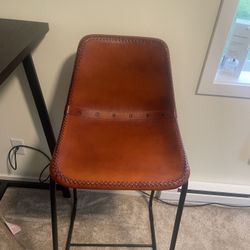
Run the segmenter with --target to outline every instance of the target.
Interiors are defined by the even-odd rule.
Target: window
[[[250,45],[250,0],[222,0],[220,6],[215,26],[206,58],[200,79],[199,85],[197,90],[197,94],[215,95],[248,98],[250,98],[250,55],[249,51]]]

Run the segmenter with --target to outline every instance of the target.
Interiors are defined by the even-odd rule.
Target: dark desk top
[[[0,19],[0,85],[10,74],[22,61],[31,51],[34,45],[47,33],[49,29],[48,27],[48,23],[37,22],[14,20],[4,19]]]

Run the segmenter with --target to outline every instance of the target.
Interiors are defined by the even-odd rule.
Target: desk
[[[45,35],[49,31],[48,23],[25,21],[16,20],[0,19],[0,85],[3,84],[4,80],[13,72],[20,63],[22,63],[24,68],[36,107],[51,154],[53,153],[56,142],[55,136],[51,124],[46,106],[40,86],[31,54],[31,52],[34,47]],[[7,187],[12,186],[36,188],[48,188],[50,185],[34,182],[10,181],[0,179],[0,201]],[[69,197],[69,191],[66,189],[61,187],[65,197]]]

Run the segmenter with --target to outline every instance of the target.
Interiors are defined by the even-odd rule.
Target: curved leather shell
[[[50,172],[53,179],[58,183],[67,187],[93,189],[141,189],[160,190],[176,188],[187,182],[189,175],[189,169],[184,152],[177,123],[168,48],[164,42],[158,39],[137,37],[96,35],[91,35],[83,38],[79,45],[68,100],[66,105],[63,123],[51,165]]]

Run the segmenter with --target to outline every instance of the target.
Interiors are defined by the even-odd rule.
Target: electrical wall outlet
[[[10,142],[12,147],[20,145],[24,145],[24,140],[22,139],[10,138]],[[22,147],[20,147],[17,152],[17,154],[24,155],[25,153],[25,149]]]

